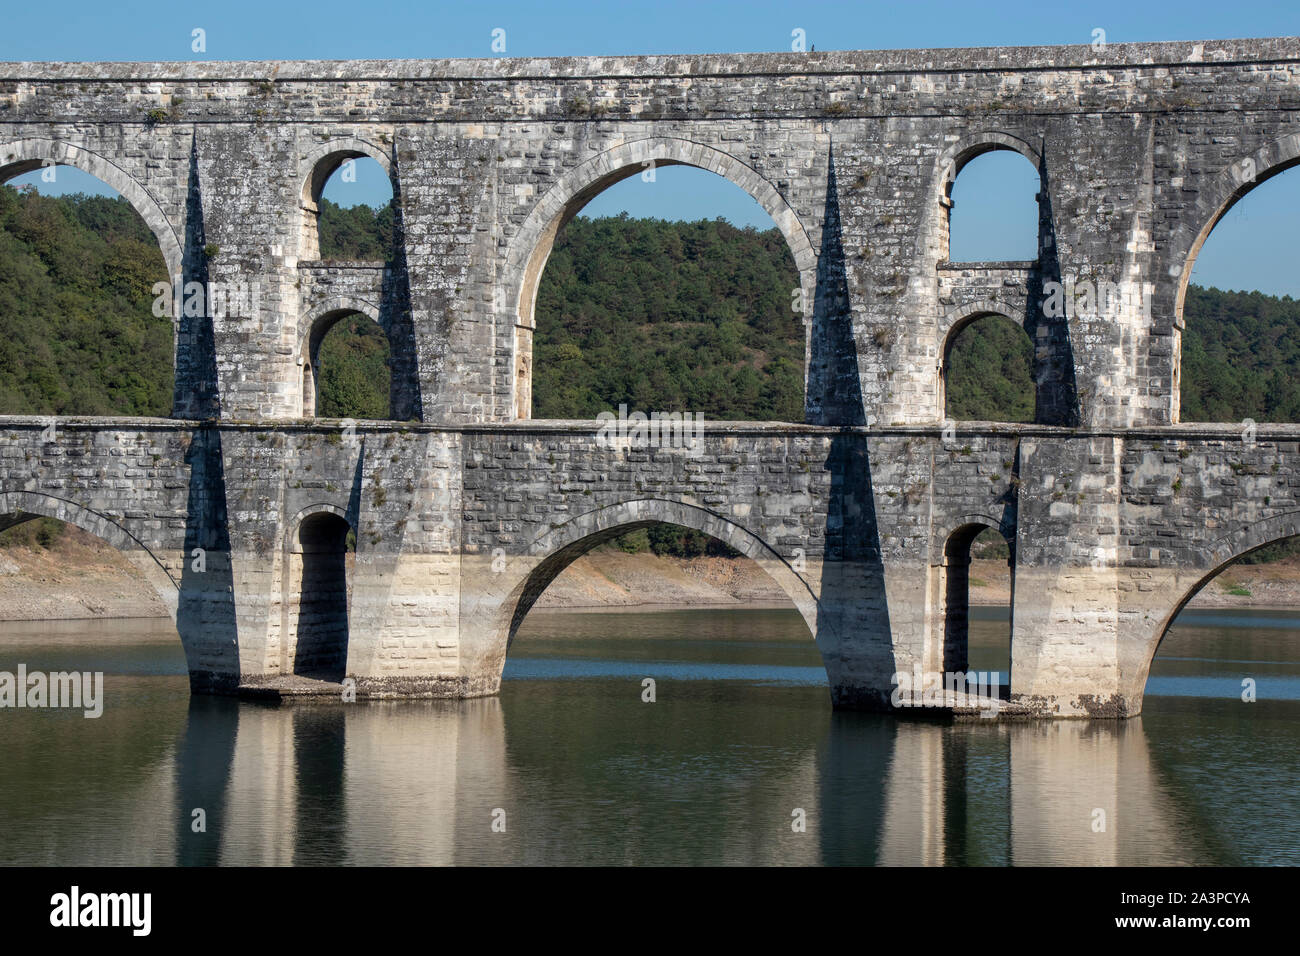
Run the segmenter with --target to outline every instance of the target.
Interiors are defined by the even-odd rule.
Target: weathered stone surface
[[[569,561],[608,537],[656,520],[709,532],[758,561],[788,594],[818,639],[837,705],[888,707],[894,672],[959,666],[963,545],[980,526],[998,528],[1013,543],[1012,715],[1122,717],[1139,712],[1150,657],[1177,609],[1210,574],[1247,550],[1300,531],[1299,427],[1178,426],[1181,301],[1195,252],[1220,214],[1253,184],[1300,158],[1300,40],[1055,48],[485,61],[97,64],[0,64],[0,181],[50,162],[79,166],[123,193],[155,232],[174,281],[255,293],[219,314],[177,318],[175,420],[76,420],[0,419],[0,525],[42,513],[75,523],[121,547],[174,607],[196,690],[270,692],[294,669],[303,581],[321,580],[300,529],[315,514],[345,519],[357,541],[347,580],[347,672],[361,696],[493,694],[513,631],[541,590]],[[534,292],[557,229],[600,189],[655,165],[694,164],[735,181],[769,212],[792,248],[809,327],[805,424],[708,423],[702,449],[609,447],[591,422],[529,422]],[[948,263],[948,188],[966,160],[995,147],[1021,152],[1041,176],[1039,256],[1033,263]],[[993,312],[1017,321],[1034,341],[1038,425],[943,425],[943,369],[951,337],[970,319]],[[353,310],[377,320],[391,341],[393,423],[312,422],[315,348],[329,324]],[[320,187],[340,162],[371,155],[391,174],[400,219],[390,263],[320,262],[315,224]],[[1108,307],[1043,307],[1051,282],[1114,286]]]

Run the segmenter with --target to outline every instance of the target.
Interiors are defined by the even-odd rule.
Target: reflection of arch
[[[178,285],[182,272],[182,246],[172,225],[153,196],[122,169],[98,154],[73,144],[43,139],[22,139],[0,145],[0,183],[40,168],[46,160],[77,168],[97,178],[115,190],[130,203],[156,237],[173,283]]]
[[[319,259],[319,205],[322,192],[330,177],[347,159],[370,158],[379,163],[391,180],[392,176],[391,158],[384,150],[369,142],[355,137],[340,137],[319,145],[303,156],[300,162],[300,179],[302,183],[299,200],[304,215],[300,241],[300,260],[308,261]]]
[[[1192,235],[1188,226],[1179,238],[1184,242],[1190,241],[1185,252],[1174,249],[1174,262],[1182,261],[1182,270],[1179,276],[1173,311],[1175,325],[1181,329],[1186,291],[1196,259],[1207,238],[1220,220],[1242,197],[1259,185],[1300,163],[1300,134],[1291,134],[1265,146],[1249,156],[1243,157],[1226,167],[1205,187],[1199,190],[1195,201],[1186,213],[1192,223],[1202,223],[1199,231]],[[1175,387],[1179,383],[1176,370]]]
[[[38,517],[48,517],[73,525],[105,541],[129,558],[142,553],[146,559],[131,561],[133,567],[138,568],[157,593],[175,620],[180,585],[157,556],[137,538],[107,516],[67,500],[39,493],[25,492],[0,493],[0,531]]]
[[[506,570],[505,580],[521,579],[502,602],[497,628],[507,634],[507,646],[530,608],[545,589],[569,564],[599,545],[630,531],[660,523],[671,523],[694,529],[721,541],[755,561],[781,588],[799,611],[812,634],[816,635],[817,599],[806,581],[794,570],[783,556],[751,531],[703,508],[665,499],[644,498],[605,507],[580,515],[544,533],[530,545],[528,555],[516,559]],[[534,566],[532,562],[539,556],[544,559]]]
[[[380,310],[376,304],[354,296],[341,295],[329,298],[316,309],[301,326],[298,348],[298,361],[303,370],[301,384],[301,415],[305,418],[315,417],[318,400],[319,383],[316,373],[318,367],[319,351],[323,339],[338,322],[352,315],[361,315],[369,319],[382,330],[389,343],[390,359],[395,351],[389,333],[380,320]],[[389,414],[392,415],[392,399],[390,387]]]
[[[962,139],[941,153],[935,164],[931,190],[937,201],[936,215],[941,228],[937,230],[923,230],[920,238],[922,257],[942,261],[949,259],[949,212],[952,206],[951,189],[962,169],[974,159],[989,152],[1004,150],[1021,154],[1042,175],[1041,150],[1018,136],[1001,131],[991,130],[973,134]],[[929,249],[927,243],[935,243]]]
[[[540,279],[560,229],[597,195],[618,182],[640,173],[651,163],[660,166],[689,165],[715,173],[748,192],[770,216],[786,240],[799,273],[807,317],[814,301],[817,255],[795,211],[771,183],[746,164],[715,148],[686,140],[667,137],[656,137],[625,143],[602,152],[566,173],[538,200],[509,246],[505,275],[504,299],[519,331],[515,337],[515,416],[528,419],[531,413],[531,331],[535,326],[535,300]]]
[[[1028,326],[1025,312],[999,300],[983,300],[957,307],[951,310],[944,316],[940,330],[941,343],[939,371],[937,382],[940,392],[937,405],[946,420],[951,418],[947,406],[948,378],[952,348],[963,332],[977,321],[992,318],[1008,321],[1020,329],[1029,345],[1031,360],[1031,372],[1035,383],[1042,380],[1041,370],[1037,368],[1039,360]],[[1037,387],[1035,387],[1034,404],[1036,413],[1038,406]]]

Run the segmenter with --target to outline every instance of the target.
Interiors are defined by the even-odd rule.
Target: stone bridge
[[[1012,545],[1013,603],[1009,716],[1127,716],[1139,713],[1151,656],[1179,608],[1222,566],[1250,550],[1300,532],[1300,426],[1179,425],[1180,312],[1192,262],[1214,223],[1252,186],[1300,161],[1300,39],[1086,47],[473,61],[94,64],[0,63],[0,181],[49,164],[75,165],[120,191],[155,232],[176,288],[253,289],[232,309],[178,310],[173,419],[0,419],[0,527],[41,514],[71,522],[117,545],[174,607],[195,691],[288,694],[293,674],[355,680],[358,696],[475,696],[495,693],[512,635],[538,594],[570,561],[610,537],[661,520],[703,530],[756,560],[788,594],[820,647],[837,707],[889,708],[896,672],[966,669],[966,567],[974,533],[991,526]],[[557,230],[600,190],[655,163],[701,166],[748,190],[782,230],[798,267],[807,333],[804,424],[709,422],[693,448],[601,441],[599,422],[529,421],[534,294]],[[1021,152],[1041,175],[1038,258],[1032,262],[949,263],[949,189],[966,161],[995,148]],[[944,422],[946,348],[964,323],[994,313],[1022,324],[1035,346],[1036,424]],[[359,311],[386,331],[392,354],[391,421],[349,424],[314,419],[314,350],[331,323]],[[394,256],[387,262],[320,262],[316,210],[325,181],[347,158],[373,156],[391,175],[398,216]],[[1066,294],[1063,310],[1047,306],[1052,288],[1111,287],[1099,302]]]

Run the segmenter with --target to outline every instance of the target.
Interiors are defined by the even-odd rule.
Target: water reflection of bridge
[[[264,707],[199,697],[192,700],[175,766],[175,862],[183,864],[407,864],[644,862],[933,865],[1114,865],[1203,863],[1210,852],[1153,763],[1140,719],[1121,725],[1074,722],[948,725],[831,714],[820,741],[750,779],[723,754],[693,752],[691,744],[673,744],[670,753],[642,754],[638,740],[612,740],[602,754],[563,745],[500,699],[361,707]],[[206,807],[208,833],[191,833],[189,808]],[[791,831],[793,807],[807,811],[807,833]],[[492,812],[506,810],[507,833],[491,832]],[[648,792],[628,793],[630,780],[644,788],[646,778],[660,781]],[[752,755],[750,740],[732,749]]]

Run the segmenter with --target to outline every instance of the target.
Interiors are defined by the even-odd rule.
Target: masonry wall
[[[1121,426],[1176,422],[1181,293],[1192,256],[1210,223],[1243,189],[1299,158],[1296,40],[1015,49],[487,61],[0,65],[0,177],[52,157],[102,174],[142,208],[175,271],[191,281],[259,284],[257,314],[178,322],[178,415],[235,419],[292,419],[302,408],[301,341],[314,306],[304,191],[319,166],[345,155],[374,155],[391,171],[402,219],[392,306],[402,381],[419,391],[401,395],[401,416],[443,423],[508,421],[526,410],[530,316],[520,313],[520,275],[538,238],[528,219],[552,190],[586,186],[643,170],[600,163],[631,142],[657,142],[646,158],[714,167],[762,198],[799,251],[805,243],[822,263],[800,280],[810,294],[809,419],[826,424],[932,423],[942,418],[938,374],[945,324],[966,296],[939,267],[947,259],[947,188],[965,160],[989,147],[1017,149],[1039,168],[1042,181],[1038,276],[1116,284],[1121,300],[1104,314],[1072,314],[1035,342],[1054,395],[1040,421]],[[1021,321],[1042,325],[1030,307]]]
[[[222,313],[176,316],[176,421],[58,421],[51,441],[37,419],[0,420],[0,516],[49,513],[105,536],[171,595],[196,690],[262,689],[286,677],[294,656],[302,567],[293,543],[304,519],[329,512],[354,529],[346,670],[365,696],[472,696],[495,692],[511,635],[543,586],[584,550],[628,528],[665,520],[707,531],[753,558],[779,582],[816,636],[838,706],[886,707],[894,671],[943,660],[945,543],[971,523],[1000,528],[1014,543],[1013,712],[1036,716],[1136,714],[1152,653],[1177,608],[1207,575],[1235,555],[1298,531],[1291,460],[1300,437],[1287,425],[1244,439],[1238,426],[1176,426],[1181,297],[1195,252],[1216,217],[1257,181],[1300,161],[1300,40],[1086,47],[685,57],[366,63],[0,64],[0,181],[50,162],[85,168],[125,194],[149,223],[178,282],[256,290],[254,298]],[[806,424],[709,423],[698,453],[602,443],[592,423],[527,423],[533,288],[556,230],[597,191],[654,163],[696,165],[732,179],[765,206],[792,247],[808,329]],[[1024,263],[948,263],[948,190],[966,160],[993,147],[1020,151],[1041,176],[1038,259]],[[967,319],[995,312],[1022,324],[1035,347],[1037,425],[943,427],[943,346]],[[301,422],[312,336],[348,310],[369,315],[387,332],[393,353],[392,415],[414,424]],[[398,205],[398,241],[387,263],[321,263],[314,239],[314,184],[342,158],[370,155],[389,169]],[[1047,282],[1113,284],[1120,292],[1110,309],[1046,314]]]

